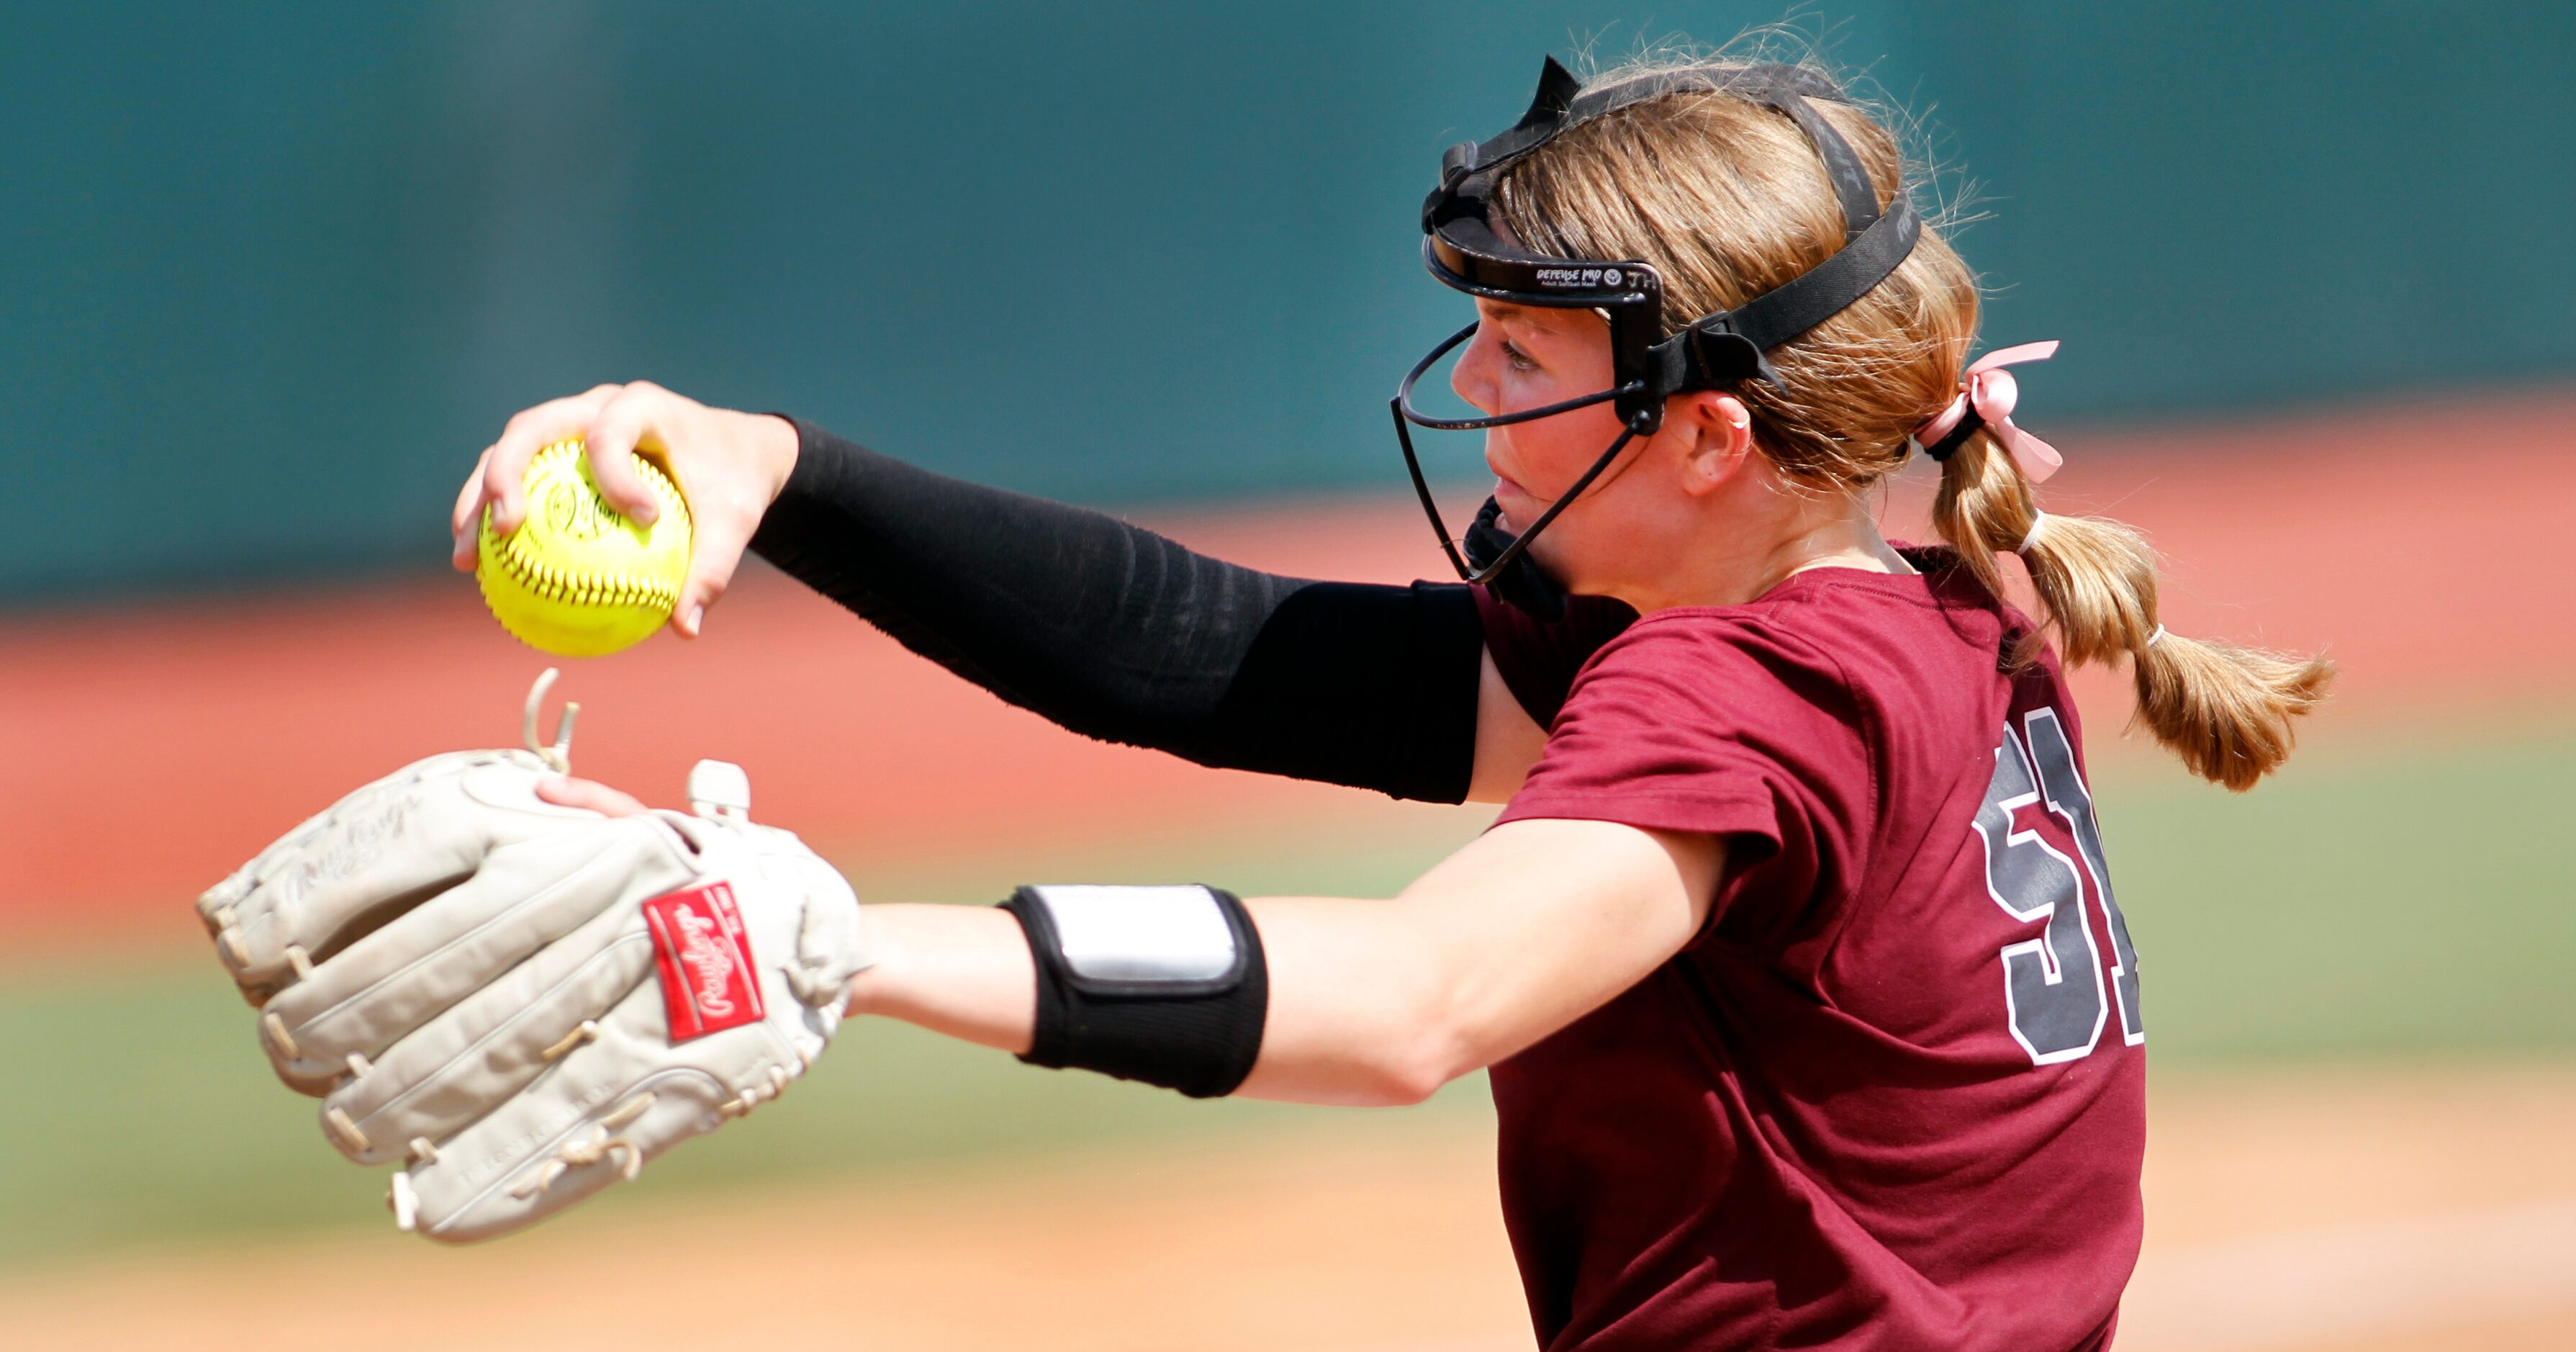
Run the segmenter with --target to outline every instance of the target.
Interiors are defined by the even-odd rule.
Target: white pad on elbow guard
[[[1067,971],[1084,982],[1105,985],[1159,986],[1219,982],[1237,971],[1241,956],[1233,931],[1215,895],[1205,886],[1036,885],[1026,889],[1048,913]]]

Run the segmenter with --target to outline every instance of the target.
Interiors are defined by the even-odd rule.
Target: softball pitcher
[[[563,1207],[787,1087],[847,1013],[899,1018],[1051,1067],[1089,1069],[1197,1094],[1363,1105],[1414,1103],[1461,1074],[1488,1069],[1499,1117],[1502,1204],[1541,1345],[1574,1348],[2092,1349],[2107,1346],[2140,1240],[2145,1021],[2138,958],[2116,901],[2061,662],[2129,664],[2145,728],[2201,776],[2243,790],[2281,762],[2329,667],[2168,633],[2148,548],[2117,522],[2042,513],[2038,489],[2060,456],[2010,420],[2029,344],[1972,361],[1976,280],[1912,200],[1895,138],[1818,70],[1704,59],[1624,68],[1583,85],[1553,61],[1515,126],[1446,153],[1422,213],[1425,267],[1476,313],[1405,378],[1393,414],[1409,464],[1414,427],[1482,430],[1493,496],[1459,539],[1422,500],[1463,581],[1384,587],[1274,576],[1211,559],[1107,516],[931,475],[792,419],[715,410],[646,384],[603,387],[517,415],[463,490],[454,518],[462,567],[487,504],[505,531],[525,516],[520,474],[539,445],[582,434],[613,502],[649,513],[628,452],[656,447],[692,503],[699,549],[674,627],[692,637],[747,547],[958,674],[1078,732],[1225,766],[1368,787],[1402,798],[1503,802],[1496,825],[1390,900],[1237,896],[1212,887],[1030,886],[997,907],[866,906],[785,833],[751,825],[723,774],[692,786],[693,812],[659,812],[520,751],[426,761],[302,827],[201,904],[289,1082],[325,1097],[325,1128],[352,1157],[403,1162],[393,1200],[404,1224],[449,1240],[497,1234]],[[1917,450],[1939,463],[1938,546],[1883,540],[1863,499]],[[1454,349],[1450,385],[1481,417],[1433,418],[1412,389]],[[2046,611],[2034,620],[2001,601],[2003,555],[2017,555]]]

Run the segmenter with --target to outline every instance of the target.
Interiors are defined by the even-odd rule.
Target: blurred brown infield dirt
[[[1493,1191],[1490,1127],[1465,1116],[1426,1117],[1359,1130],[1318,1129],[1246,1144],[1065,1155],[915,1179],[836,1179],[792,1197],[772,1191],[583,1213],[474,1250],[441,1250],[386,1229],[221,1253],[144,1254],[0,1282],[0,1344],[22,1347],[253,1349],[360,1342],[376,1348],[565,1352],[748,1336],[765,1344],[869,1348],[1246,1349],[1255,1352],[1495,1352],[1532,1345]],[[2576,1347],[2576,1159],[2563,1146],[2576,1104],[2576,1069],[2383,1067],[2192,1075],[2159,1083],[2147,1178],[2148,1250],[2123,1306],[2122,1351],[2379,1352]]]
[[[385,585],[15,616],[0,644],[0,739],[13,763],[0,785],[0,820],[44,826],[12,833],[0,886],[0,932],[19,950],[62,938],[193,934],[187,900],[270,839],[356,785],[437,750],[516,744],[523,693],[548,660],[504,636],[467,578],[452,575]],[[2178,632],[2335,653],[2345,668],[2338,695],[2311,735],[2565,706],[2576,685],[2576,573],[2560,559],[2565,504],[2576,497],[2576,394],[2529,394],[2064,437],[2070,463],[2042,494],[2051,511],[2101,511],[2145,528],[2169,559],[2163,618]],[[568,663],[558,695],[582,703],[575,768],[656,801],[674,801],[691,762],[712,755],[749,768],[760,818],[792,826],[844,864],[970,854],[1001,830],[1023,845],[1079,843],[1132,830],[1326,822],[1388,810],[1377,794],[1197,768],[1163,755],[1076,738],[959,681],[784,578],[754,565],[693,644],[664,635],[613,659]],[[1418,512],[1406,499],[1386,496],[1151,516],[1182,541],[1244,563],[1305,576],[1399,581],[1446,574]],[[2139,754],[2118,736],[2130,709],[2123,671],[2079,677],[2094,760]],[[1925,465],[1885,495],[1890,532],[1924,539]],[[434,547],[444,507],[422,513]]]

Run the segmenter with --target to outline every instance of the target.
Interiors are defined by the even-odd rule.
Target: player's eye
[[[1505,340],[1499,345],[1512,369],[1519,371],[1528,371],[1537,369],[1537,363],[1525,354],[1519,347],[1509,340]]]

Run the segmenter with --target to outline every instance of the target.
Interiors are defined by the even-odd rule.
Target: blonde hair
[[[1566,258],[1647,261],[1663,273],[1667,335],[1705,314],[1734,308],[1817,266],[1845,243],[1844,219],[1817,150],[1791,119],[1768,106],[1723,93],[1690,92],[1640,102],[1571,127],[1505,173],[1495,193],[1495,215],[1531,250]],[[2242,792],[2285,760],[2294,744],[2293,720],[2323,700],[2333,664],[2159,632],[2156,556],[2136,529],[2102,517],[2041,514],[2032,482],[1990,431],[1976,431],[1944,461],[1932,520],[1967,569],[1998,597],[2005,593],[1997,553],[2019,552],[2069,665],[2131,661],[2141,723],[2197,775]],[[1879,286],[1825,323],[1769,353],[1781,383],[1747,381],[1733,391],[1752,411],[1758,445],[1791,481],[1859,493],[1904,463],[1913,433],[1955,397],[1979,315],[1978,280],[1929,219],[1912,254]],[[1895,135],[1856,104],[1810,100],[1860,156],[1885,204],[1905,189],[1905,159]],[[1727,69],[1747,62],[1699,58],[1635,63],[1595,77],[1590,88],[1682,66]],[[2029,661],[2041,640],[2036,634],[2015,660]]]

